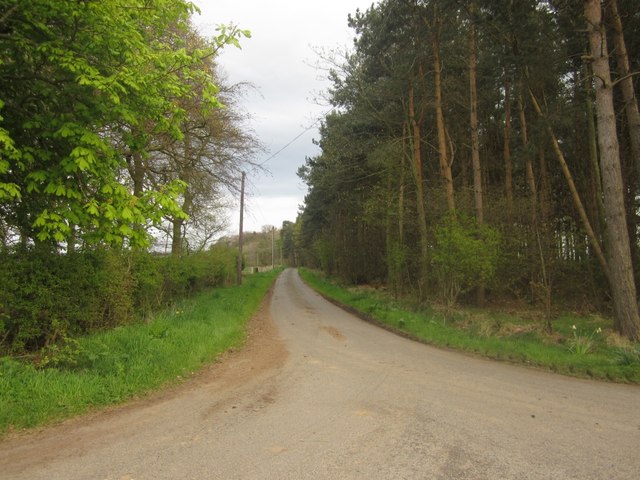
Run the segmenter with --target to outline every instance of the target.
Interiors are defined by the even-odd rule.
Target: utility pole
[[[239,230],[239,236],[238,240],[239,250],[237,260],[237,285],[242,285],[242,274],[243,252],[243,222],[244,200],[245,178],[246,174],[242,171],[241,184],[240,211]]]
[[[275,237],[275,226],[272,226],[272,233],[271,240],[272,246],[271,244],[272,256],[272,271],[275,267],[275,245],[274,241]]]

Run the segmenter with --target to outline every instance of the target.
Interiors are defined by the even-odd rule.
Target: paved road
[[[435,349],[396,336],[361,321],[335,307],[304,286],[294,270],[287,270],[277,281],[268,315],[262,314],[259,326],[254,325],[248,346],[176,390],[128,406],[0,443],[0,479],[112,479],[116,480],[209,479],[640,479],[640,388],[578,380]]]

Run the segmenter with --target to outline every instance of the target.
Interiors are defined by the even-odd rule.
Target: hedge
[[[207,252],[181,256],[165,256],[142,252],[121,252],[105,249],[65,254],[26,248],[18,251],[0,251],[0,355],[20,355],[38,350],[62,339],[85,334],[93,331],[112,328],[142,319],[180,299],[205,289],[220,286],[234,278],[236,255],[233,250],[225,247],[215,247]]]

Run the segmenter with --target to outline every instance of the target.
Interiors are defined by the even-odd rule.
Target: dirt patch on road
[[[177,388],[181,390],[212,384],[221,385],[228,388],[245,383],[265,372],[283,366],[288,354],[270,314],[270,306],[272,293],[271,291],[247,326],[247,337],[244,345],[238,349],[233,349],[221,355],[216,362],[205,368],[190,381]]]
[[[347,339],[339,330],[331,326],[323,325],[322,324],[321,329],[337,340],[342,341],[346,341]]]

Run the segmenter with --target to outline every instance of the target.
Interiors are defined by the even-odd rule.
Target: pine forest
[[[332,108],[323,120],[318,144],[322,153],[308,159],[298,173],[310,189],[296,224],[286,225],[296,242],[296,259],[350,283],[380,285],[396,296],[410,296],[425,302],[479,305],[515,301],[531,303],[545,311],[549,329],[554,308],[573,308],[610,313],[619,334],[636,341],[640,335],[636,287],[640,272],[640,219],[638,207],[640,180],[640,119],[636,95],[640,62],[640,13],[634,0],[585,1],[567,0],[383,0],[348,17],[355,36],[351,50],[324,52],[322,60],[333,83],[323,97]]]

